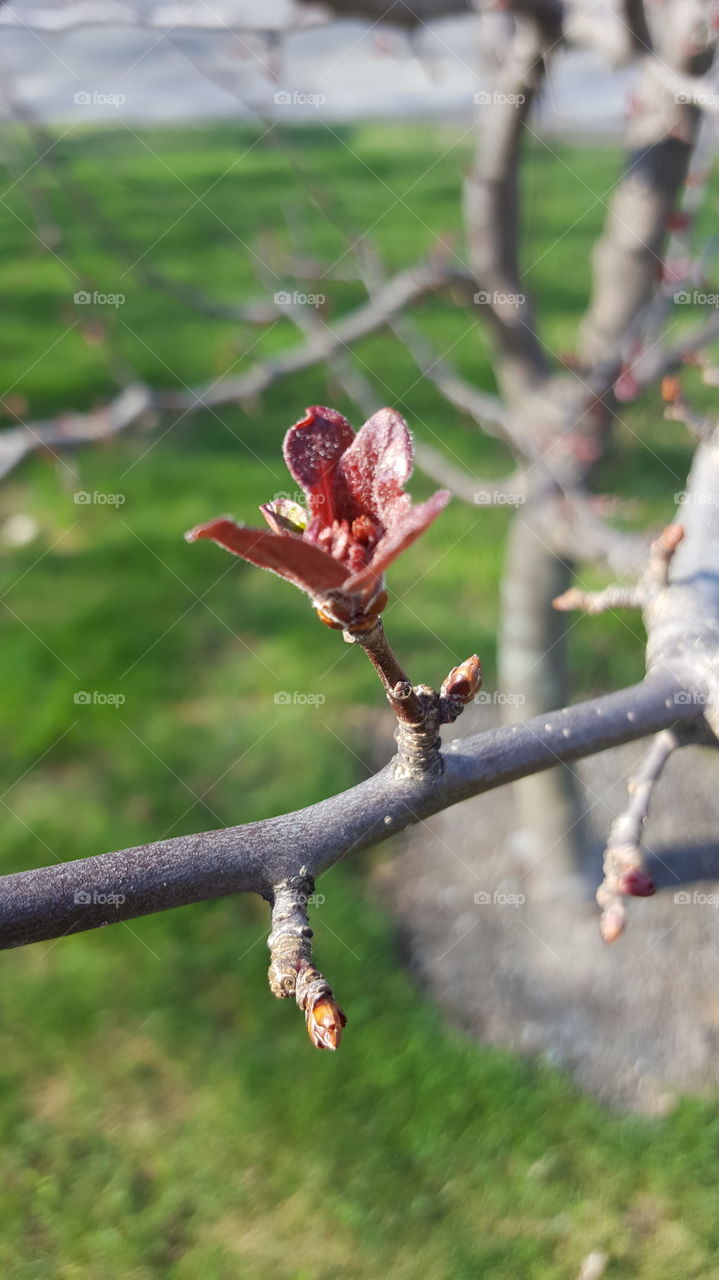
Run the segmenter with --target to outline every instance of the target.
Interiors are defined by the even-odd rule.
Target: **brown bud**
[[[316,611],[317,616],[320,621],[329,628],[342,630],[346,627],[346,623],[336,621],[326,612],[321,608],[317,608]]]
[[[661,395],[663,400],[667,403],[675,403],[680,399],[682,394],[680,381],[675,377],[671,376],[665,376],[661,382]]]
[[[480,661],[476,653],[450,671],[443,684],[441,690],[442,696],[455,698],[462,703],[469,703],[481,687],[482,679],[482,671]]]
[[[316,1048],[335,1051],[340,1045],[343,1029],[347,1022],[347,1018],[333,997],[324,996],[317,1001],[311,1010],[306,1012],[306,1020],[309,1037]]]

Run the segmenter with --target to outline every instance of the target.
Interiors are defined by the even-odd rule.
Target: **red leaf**
[[[312,544],[305,542],[297,536],[247,528],[228,518],[221,518],[195,528],[185,535],[188,541],[209,539],[236,555],[259,567],[269,570],[290,581],[314,598],[342,585],[346,577],[346,567]]]
[[[373,414],[363,426],[342,458],[340,468],[350,501],[357,509],[353,514],[378,515],[386,529],[404,513],[410,501],[403,492],[403,486],[411,475],[413,455],[410,433],[402,416],[392,409],[384,408]]]
[[[344,590],[352,592],[365,588],[381,577],[387,567],[391,563],[427,529],[445,507],[450,499],[451,493],[446,490],[439,490],[423,504],[413,507],[403,515],[393,528],[382,537],[375,548],[370,564],[348,579],[344,585]]]
[[[307,409],[306,417],[290,427],[285,437],[283,451],[288,470],[307,495],[311,516],[320,518],[323,524],[332,525],[334,518],[341,518],[337,510],[334,475],[338,462],[355,438],[351,425],[338,411],[326,407],[312,406]]]

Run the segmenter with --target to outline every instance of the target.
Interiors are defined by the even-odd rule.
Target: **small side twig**
[[[574,586],[552,601],[555,610],[566,612],[575,610],[595,615],[615,609],[626,608],[640,608],[642,603],[639,591],[639,584],[627,586],[613,584],[600,591],[586,591]]]
[[[420,726],[425,718],[425,709],[419,696],[395,655],[388,640],[380,618],[370,631],[357,633],[344,632],[345,640],[349,643],[359,643],[366,653],[378,674],[386,692],[388,700],[400,722]]]
[[[684,535],[683,527],[676,522],[666,526],[659,536],[650,545],[648,565],[637,583],[628,585],[613,584],[600,591],[586,591],[575,586],[553,600],[553,607],[560,611],[580,610],[593,615],[620,608],[644,608],[651,599],[668,585],[670,564],[674,554]]]
[[[626,910],[624,900],[626,896],[646,897],[654,894],[655,886],[647,873],[641,843],[642,831],[647,818],[654,788],[669,756],[680,744],[675,732],[668,729],[658,733],[628,784],[629,800],[627,806],[611,826],[604,857],[604,877],[595,897],[602,910],[600,928],[604,941],[613,943],[620,935],[626,926]]]
[[[454,721],[479,690],[482,678],[481,664],[476,654],[450,671],[439,692],[427,685],[413,686],[397,659],[388,641],[380,618],[370,631],[356,633],[344,632],[346,642],[361,644],[382,681],[389,702],[397,717],[395,775],[397,779],[413,779],[442,772],[443,761],[440,752],[440,725]]]
[[[523,500],[526,488],[526,483],[522,472],[518,469],[505,477],[490,478],[474,476],[450,460],[441,452],[428,444],[415,441],[414,446],[415,463],[425,474],[442,485],[462,500],[476,506],[512,506]]]
[[[312,931],[309,926],[307,904],[314,890],[314,880],[304,866],[297,875],[282,881],[274,887],[274,900],[272,912],[272,931],[268,940],[271,956],[268,974],[270,989],[279,999],[294,996],[299,1008],[304,1012],[309,1036],[315,1047],[334,1051],[338,1048],[347,1018],[335,1000],[332,989],[324,976],[312,963]]]

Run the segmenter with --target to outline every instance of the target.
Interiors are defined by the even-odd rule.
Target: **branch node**
[[[439,776],[443,770],[443,762],[440,750],[441,743],[439,729],[441,723],[440,710],[440,700],[435,690],[427,686],[419,685],[410,690],[419,708],[419,715],[404,719],[398,712],[398,724],[395,736],[397,743],[397,755],[394,768],[394,776],[399,780],[414,780],[431,775]]]

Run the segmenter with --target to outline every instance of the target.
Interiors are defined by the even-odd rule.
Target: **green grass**
[[[719,1112],[692,1101],[657,1123],[610,1118],[554,1072],[469,1043],[449,1028],[408,978],[382,901],[367,886],[367,858],[322,879],[326,902],[316,913],[317,952],[351,1016],[346,1039],[335,1058],[311,1052],[298,1012],[271,999],[266,986],[266,909],[251,900],[214,902],[2,955],[0,1078],[0,1269],[17,1280],[185,1277],[316,1280],[337,1276],[572,1280],[590,1249],[609,1249],[608,1280],[718,1277],[715,1196],[719,1167]],[[384,705],[368,664],[316,622],[300,594],[205,545],[185,545],[183,530],[224,510],[249,519],[259,502],[291,486],[278,454],[285,427],[312,401],[351,408],[319,367],[272,389],[250,413],[228,407],[61,460],[35,459],[0,489],[0,525],[19,512],[35,517],[40,533],[26,548],[3,545],[0,578],[3,665],[0,669],[1,859],[5,872],[284,811],[334,792],[362,776],[369,749],[364,723]],[[65,235],[54,256],[39,248],[21,186],[0,205],[0,285],[10,322],[0,357],[0,385],[32,417],[102,403],[114,386],[94,325],[103,324],[114,364],[129,362],[156,385],[179,386],[234,371],[299,339],[285,320],[264,337],[251,327],[200,317],[140,285],[125,269],[143,253],[158,270],[227,300],[261,295],[252,260],[288,246],[286,214],[302,224],[303,252],[331,260],[345,253],[344,236],[369,227],[393,269],[426,254],[436,235],[460,235],[458,186],[470,143],[460,130],[374,126],[291,131],[288,150],[241,127],[72,133],[52,150],[60,187],[48,196]],[[492,683],[502,544],[509,516],[455,505],[392,571],[387,626],[415,678],[435,682],[468,651],[482,654]],[[527,171],[528,272],[549,346],[571,348],[589,279],[589,253],[618,164],[612,151],[562,148],[561,161],[536,143]],[[602,482],[634,502],[636,524],[663,518],[691,449],[649,396],[626,411]],[[485,473],[505,470],[508,456],[447,409],[396,341],[382,334],[357,345],[356,359],[424,437]],[[640,676],[642,638],[609,618],[576,627],[572,643],[578,697]],[[465,374],[493,386],[484,330],[444,299],[419,307],[419,323]],[[79,211],[73,182],[80,180],[123,234],[128,250],[110,249]],[[363,297],[355,283],[327,283],[327,313],[334,316]],[[72,304],[81,287],[127,295],[118,311]],[[323,694],[323,706],[277,707],[279,689]],[[74,704],[79,689],[123,695],[121,707]],[[78,490],[123,495],[122,506],[74,504]],[[309,202],[305,179],[328,200],[338,227]]]

